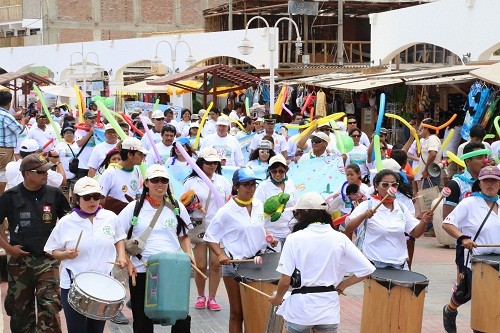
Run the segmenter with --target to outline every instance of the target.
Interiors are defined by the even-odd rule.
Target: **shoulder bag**
[[[127,238],[125,241],[125,246],[126,250],[130,255],[138,257],[140,259],[141,255],[140,254],[144,249],[146,244],[146,240],[147,240],[157,221],[165,205],[164,199],[161,204],[158,208],[148,227],[137,237],[132,237],[132,233],[133,231],[134,225],[131,225],[127,234]]]
[[[73,157],[69,163],[69,165],[68,170],[76,176],[77,176],[78,172],[79,159],[78,158],[82,152],[92,136],[90,136],[85,143],[80,149],[76,156],[69,144],[67,144],[70,149],[71,153],[72,153]]]

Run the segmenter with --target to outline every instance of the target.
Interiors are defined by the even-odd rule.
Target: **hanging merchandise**
[[[492,125],[492,121],[494,118],[495,112],[497,108],[498,103],[500,99],[500,97],[498,97],[498,91],[494,92],[492,92],[491,95],[493,100],[490,104],[487,111],[486,111],[482,120],[481,125],[484,128],[489,132],[488,130]]]
[[[270,94],[268,86],[267,86],[263,80],[261,80],[259,84],[260,91],[259,92],[260,94],[259,99],[260,97],[259,102],[260,104],[264,104],[270,102]]]
[[[286,90],[287,90],[285,85],[281,89],[279,94],[275,102],[274,108],[273,109],[275,114],[280,115],[281,115],[282,111],[282,105],[285,98]]]
[[[303,116],[307,109],[308,108],[314,105],[315,98],[316,98],[314,90],[306,97],[304,104],[303,102],[303,104],[301,109],[301,113]]]
[[[468,106],[467,111],[465,117],[464,123],[461,130],[461,136],[463,139],[468,141],[470,137],[470,131],[471,127],[475,125],[478,121],[475,116],[478,112],[482,114],[485,107],[490,94],[490,89],[484,85],[477,81],[471,86],[471,89],[468,95]]]
[[[321,88],[320,90],[317,94],[316,105],[315,110],[315,114],[324,117],[327,115],[326,108],[326,96],[324,92],[323,92]]]
[[[348,92],[346,96],[344,98],[345,109],[345,113],[348,115],[354,115],[355,113],[355,106],[353,101],[352,92]]]
[[[418,108],[417,110],[421,112],[424,112],[429,109],[430,105],[431,107],[431,102],[426,86],[422,86],[422,88],[419,101],[418,104]]]
[[[297,92],[296,104],[298,108],[302,109],[303,103],[304,103],[305,95],[305,89],[303,86],[299,86]]]

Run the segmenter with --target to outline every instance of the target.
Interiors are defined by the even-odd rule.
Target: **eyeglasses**
[[[164,121],[164,118],[154,118],[154,120],[159,121]]]
[[[249,182],[244,182],[239,185],[241,185],[245,187],[247,189],[249,189],[257,186],[257,185],[256,181],[247,181]]]
[[[218,165],[219,162],[215,161],[205,161],[204,164],[207,165],[212,166],[214,165]]]
[[[351,137],[354,137],[358,138],[362,135],[356,134],[352,134]]]
[[[319,128],[318,130],[322,132],[331,132],[331,129],[329,128]]]
[[[326,141],[319,139],[311,139],[311,143],[316,144],[314,143],[319,143],[326,142]]]
[[[348,124],[356,124],[358,122],[355,121],[353,122],[348,122]]]
[[[281,169],[272,169],[274,170],[270,170],[270,172],[272,175],[279,174],[284,174],[288,171],[287,170]]]
[[[269,150],[265,149],[261,149],[260,148],[259,153],[265,154],[269,154]]]
[[[94,193],[90,194],[87,194],[80,197],[85,201],[90,201],[92,198],[95,201],[99,201],[102,197],[103,196],[99,193]]]
[[[387,189],[390,187],[395,187],[396,189],[399,185],[399,183],[397,182],[391,182],[393,183],[387,182],[381,182],[378,184],[380,184],[382,188]]]
[[[41,175],[49,173],[47,172],[49,171],[35,170],[30,170],[28,171]]]
[[[160,182],[163,184],[168,184],[169,180],[167,178],[161,177],[157,177],[149,179],[150,182],[154,184],[158,184]]]

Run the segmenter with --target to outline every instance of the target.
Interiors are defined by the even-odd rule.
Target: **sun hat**
[[[203,158],[205,161],[210,162],[221,162],[221,159],[219,155],[218,154],[216,149],[212,147],[204,147],[206,148],[202,148],[198,153],[198,158]]]
[[[315,132],[311,134],[311,138],[314,137],[318,138],[328,143],[330,142],[330,137],[326,134],[322,132]]]
[[[168,173],[166,169],[163,165],[156,164],[152,164],[154,165],[149,166],[147,170],[146,169],[145,178],[146,180],[159,177],[169,179],[169,177]]]
[[[74,193],[80,196],[84,196],[82,195],[97,193],[102,194],[102,190],[97,180],[94,179],[86,176],[81,178],[76,182],[74,186],[73,193]]]
[[[304,210],[327,210],[327,204],[324,198],[319,194],[315,192],[308,192],[301,197],[293,207],[286,208],[285,211]]]
[[[164,118],[164,114],[163,111],[159,110],[155,110],[152,114],[151,118],[153,119]]]

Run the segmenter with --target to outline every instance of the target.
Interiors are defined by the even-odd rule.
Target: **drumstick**
[[[500,247],[500,244],[475,244],[475,247]]]
[[[108,261],[107,263],[109,264],[116,265],[120,265],[120,263],[112,261]]]
[[[435,204],[431,209],[431,212],[435,212],[433,211],[437,208],[439,204],[444,198],[448,197],[451,193],[451,189],[447,188],[449,187],[444,187],[440,193],[439,199],[438,200]]]
[[[83,229],[82,229],[79,236],[75,247],[75,251],[77,251],[80,243],[83,232]]]
[[[392,197],[396,195],[397,191],[397,189],[393,187],[389,187],[388,192],[382,200],[377,204],[373,210],[374,213],[380,206],[381,206],[384,201],[390,197]]]
[[[241,263],[250,262],[254,262],[254,259],[238,259],[240,260],[235,259],[233,260],[229,260],[230,263]]]
[[[253,287],[243,282],[241,277],[237,276],[236,278],[235,276],[235,281],[247,288],[248,288],[262,295],[263,296],[270,298],[272,296],[265,293],[260,290]]]
[[[206,280],[207,279],[209,278],[199,269],[192,263],[191,262],[191,267]]]

